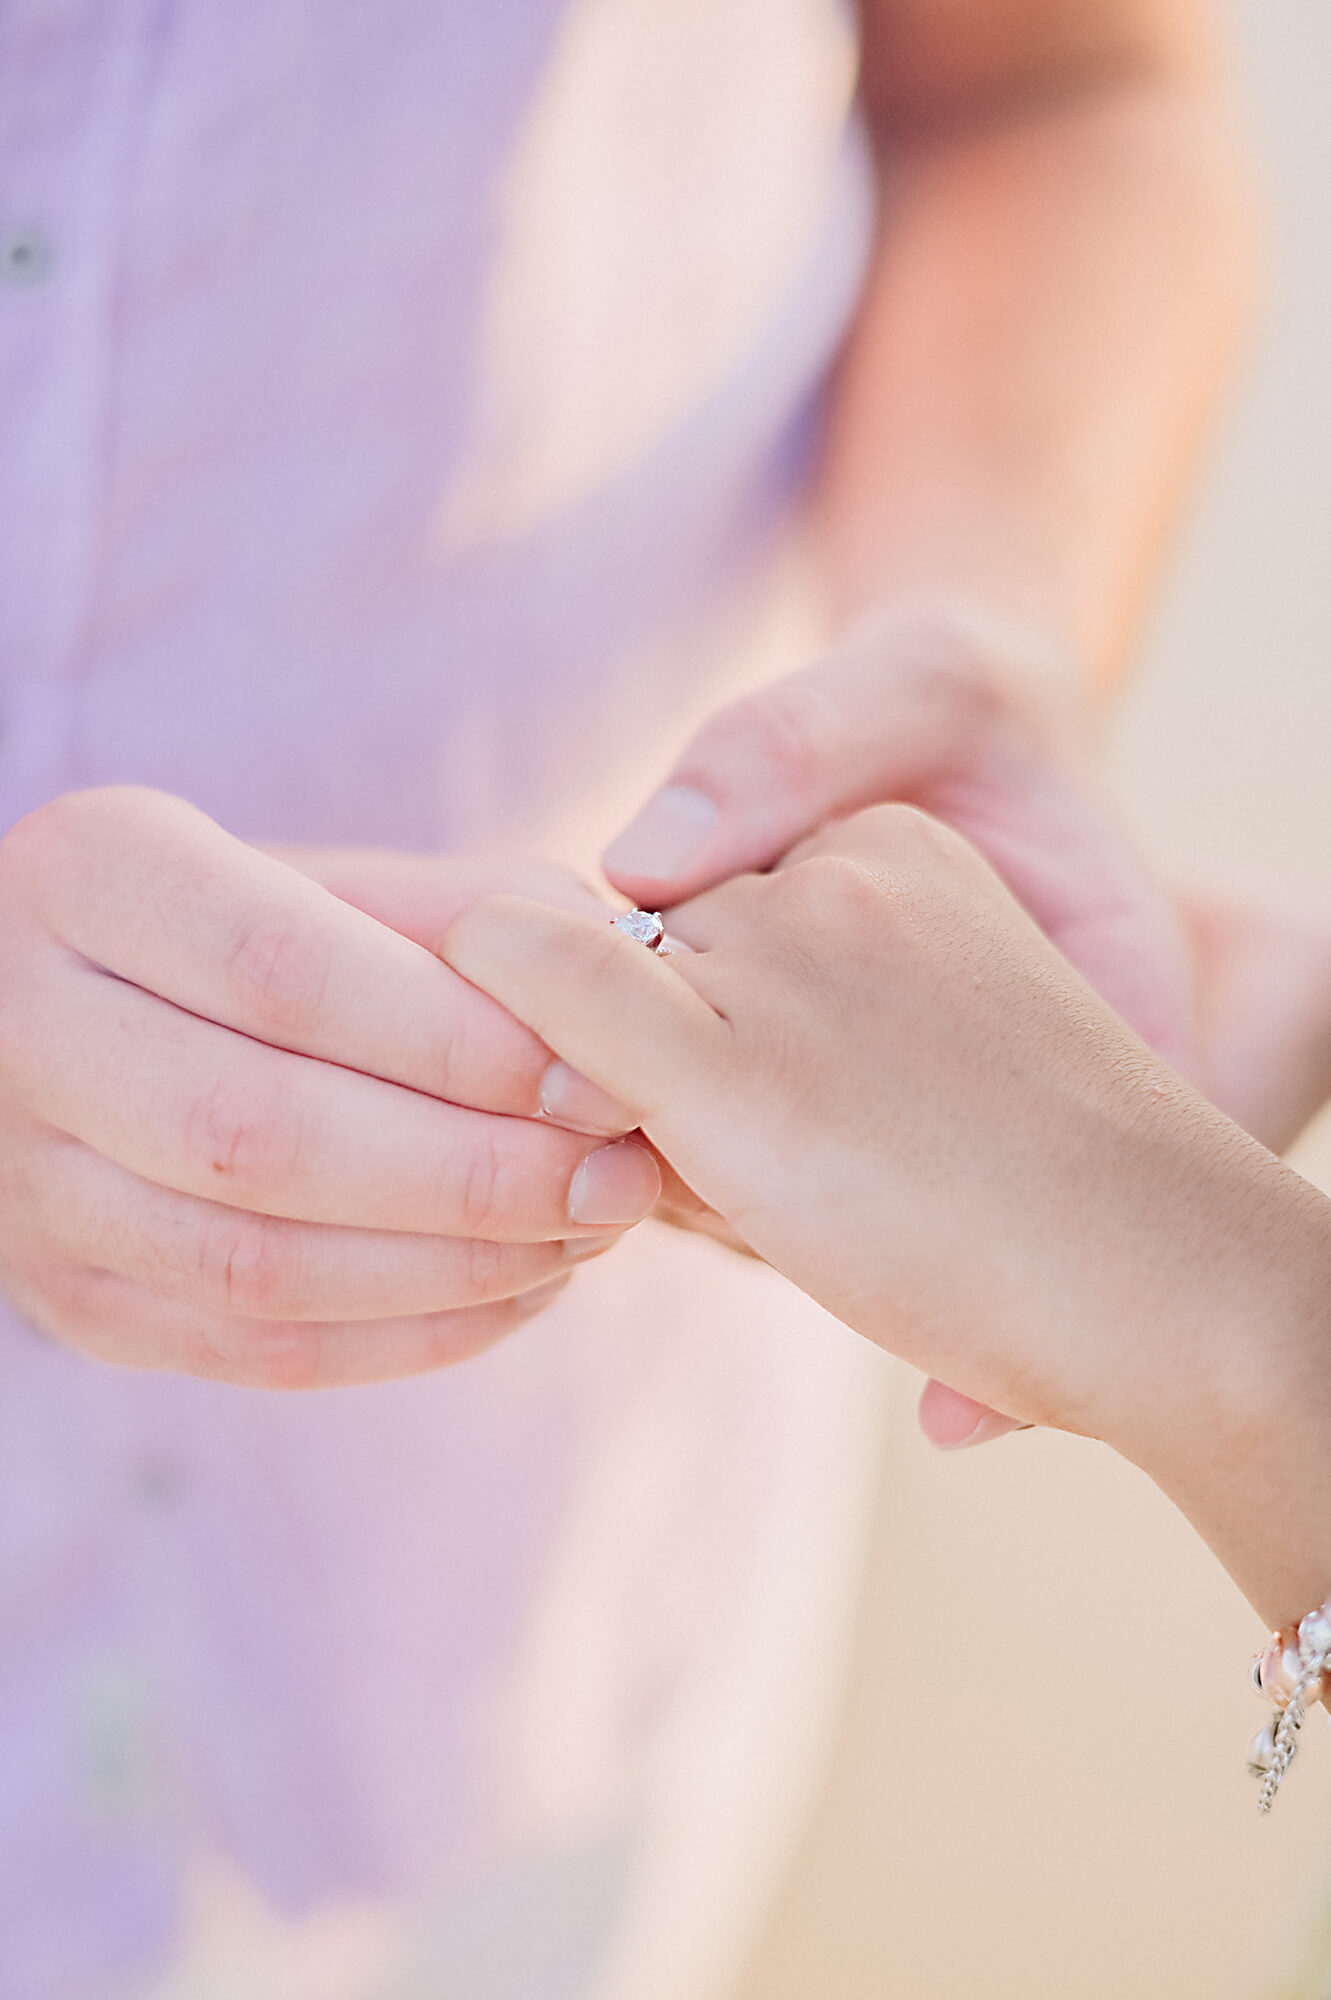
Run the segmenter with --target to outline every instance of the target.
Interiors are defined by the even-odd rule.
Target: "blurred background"
[[[833,1763],[798,1856],[734,2000],[1055,2000],[1272,2000],[1331,1997],[1331,1949],[1320,1958],[1319,1930],[1331,1924],[1331,1732],[1316,1718],[1276,1812],[1260,1822],[1242,1751],[1262,1716],[1245,1671],[1260,1630],[1236,1591],[1147,1481],[1093,1445],[1036,1434],[953,1460],[933,1455],[915,1436],[913,1379],[892,1383],[872,1561]],[[1146,848],[1181,879],[1331,909],[1331,149],[1331,9],[1321,0],[1232,0],[1234,43],[1267,184],[1271,268],[1249,363],[1148,635],[1138,677],[1113,731],[1113,780]],[[1302,1140],[1295,1163],[1331,1192],[1331,1119]]]

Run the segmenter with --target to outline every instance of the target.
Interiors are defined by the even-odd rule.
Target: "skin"
[[[184,803],[152,792],[116,789],[68,796],[19,823],[0,845],[0,1273],[11,1296],[48,1332],[101,1359],[266,1386],[317,1386],[410,1373],[469,1356],[546,1303],[580,1254],[595,1253],[653,1206],[660,1184],[655,1162],[632,1140],[610,1146],[540,1117],[550,1053],[409,935],[413,916],[438,921],[496,874],[349,856],[339,865],[343,895],[390,875],[397,929],[353,907],[296,867],[235,840]],[[338,857],[312,856],[308,867],[338,875]],[[561,1103],[564,1118],[603,1102]]]
[[[659,960],[601,920],[504,896],[482,898],[457,915],[443,944],[446,959],[624,1106],[667,1161],[751,1248],[848,1324],[979,1405],[1107,1441],[1172,1494],[1273,1627],[1300,1616],[1331,1587],[1331,1361],[1331,1205],[1156,1058],[1053,948],[983,860],[951,830],[906,806],[878,807],[819,837],[775,874],[736,878],[677,909],[671,927],[692,950]]]
[[[1331,1095],[1331,928],[1322,920],[1195,894],[1180,899],[1197,967],[1199,1072],[1207,1095],[1273,1151],[1285,1151]]]
[[[832,412],[817,495],[823,557],[836,605],[851,613],[921,589],[977,601],[1032,631],[1046,653],[1085,680],[1110,682],[1120,671],[1246,313],[1252,204],[1211,5],[1190,0],[864,0],[864,100],[881,167],[880,237]]]
[[[607,875],[632,900],[655,908],[779,857],[826,820],[878,801],[908,799],[964,830],[1082,971],[1174,1060],[1189,1058],[1192,1005],[1178,916],[1127,847],[1096,794],[1092,695],[1122,672],[1146,581],[1157,565],[1203,428],[1226,377],[1245,307],[1249,200],[1207,8],[1183,0],[863,0],[864,102],[880,176],[880,226],[860,304],[834,386],[809,510],[818,568],[843,635],[827,658],[719,713],[686,748],[658,794],[606,852]]]
[[[881,798],[914,798],[970,832],[1061,946],[1147,1034],[1185,1063],[1192,1049],[1189,979],[1177,915],[1122,842],[1095,797],[1084,689],[1113,667],[1234,333],[1245,203],[1204,13],[1189,0],[863,0],[864,102],[882,181],[882,222],[858,316],[832,394],[810,518],[834,616],[867,621],[822,664],[718,718],[686,754],[675,781],[715,814],[691,857],[638,830],[607,859],[612,880],[635,900],[669,901],[776,857],[825,820]],[[543,1053],[424,958],[474,876],[393,856],[263,856],[211,830],[212,862],[200,860],[201,821],[179,802],[121,793],[57,799],[0,845],[0,1279],[39,1326],[108,1360],[288,1386],[369,1379],[464,1357],[537,1305],[568,1259],[558,1245],[633,1219],[650,1205],[654,1171],[630,1146],[594,1170],[621,1182],[570,1221],[569,1194],[589,1149],[569,1136],[516,1124],[540,1110]],[[560,1071],[544,1093],[565,1124],[611,1135],[613,1113]],[[380,927],[298,887],[304,870]],[[675,1188],[676,1211],[715,1229],[711,1213]]]
[[[663,909],[744,869],[767,867],[823,823],[879,801],[909,800],[957,828],[978,847],[1069,960],[1175,1066],[1246,1108],[1263,1095],[1263,1077],[1243,1075],[1242,1044],[1262,1040],[1260,1022],[1234,1020],[1233,1058],[1208,1073],[1195,977],[1231,969],[1207,954],[1193,964],[1188,917],[1147,873],[1100,798],[1093,760],[1101,704],[1121,674],[1209,415],[1228,376],[1246,310],[1252,202],[1210,5],[1181,0],[862,0],[863,104],[879,176],[879,228],[859,309],[834,385],[808,524],[837,639],[825,658],[719,713],[685,749],[663,786],[605,853],[608,879],[634,902]],[[978,1418],[939,1391],[925,1405],[934,1436],[956,1442]]]

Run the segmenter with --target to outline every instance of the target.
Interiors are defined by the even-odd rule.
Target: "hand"
[[[1283,1152],[1331,1095],[1331,934],[1324,925],[1278,911],[1188,892],[1176,898],[1181,920],[1192,944],[1196,1019],[1194,1079],[1210,1101],[1272,1151]],[[933,1381],[926,1386],[920,1405],[921,1426],[934,1443],[946,1448],[985,1442],[1013,1430],[1014,1422]]]
[[[659,961],[604,924],[499,897],[460,913],[444,942],[445,957],[625,1106],[673,1166],[763,1256],[845,1321],[968,1396],[1026,1421],[1093,1433],[1149,1465],[1174,1441],[1182,1410],[1204,1433],[1209,1404],[1239,1377],[1261,1380],[1254,1336],[1287,1286],[1284,1216],[1326,1205],[1163,1066],[1050,946],[976,853],[948,829],[905,807],[867,812],[824,836],[780,873],[733,880],[676,910],[672,924],[694,953]]]
[[[1331,1096],[1331,932],[1325,924],[1271,909],[1193,893],[1181,897],[1179,905],[1192,942],[1196,969],[1198,1054],[1197,1080],[1208,1098],[1273,1151],[1283,1152]]]
[[[1187,1075],[1195,1069],[1189,972],[1182,925],[1170,901],[1152,881],[1096,798],[1071,676],[1034,640],[961,607],[906,606],[868,623],[825,660],[723,711],[692,741],[663,789],[608,849],[603,866],[616,887],[648,907],[666,906],[745,869],[766,868],[825,823],[878,801],[909,800],[961,831],[985,856],[1055,945],[1141,1035]],[[940,1446],[981,1443],[1014,1428],[1013,1421],[931,1383],[920,1406],[925,1431]],[[697,1221],[682,1201],[672,1205],[677,1219]]]
[[[606,852],[603,866],[614,885],[644,907],[667,907],[744,870],[766,869],[821,826],[877,802],[909,801],[959,830],[982,853],[1052,942],[1141,1036],[1186,1074],[1193,1063],[1188,944],[1172,901],[1151,879],[1098,799],[1073,680],[1033,640],[961,608],[906,608],[879,615],[822,661],[722,711],[693,739],[664,786]]]
[[[421,948],[275,858],[235,840],[187,805],[157,793],[122,789],[67,795],[13,827],[0,846],[0,1272],[18,1305],[45,1331],[105,1360],[263,1385],[298,1386],[377,1379],[435,1366],[475,1352],[537,1308],[578,1258],[648,1212],[660,1185],[655,1161],[632,1139],[608,1146],[551,1122],[605,1109],[599,1094],[573,1102],[567,1077],[533,1036]],[[353,855],[345,868],[390,901],[426,903],[441,924],[486,875]]]

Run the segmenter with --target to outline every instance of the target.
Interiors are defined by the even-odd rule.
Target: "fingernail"
[[[545,1072],[540,1085],[540,1104],[543,1115],[564,1126],[594,1134],[620,1134],[631,1130],[636,1122],[613,1097],[566,1063],[556,1060]]]
[[[570,1185],[569,1216],[574,1223],[606,1228],[631,1226],[649,1214],[660,1194],[661,1178],[656,1159],[646,1148],[629,1140],[623,1140],[590,1153],[580,1164]]]
[[[571,1276],[561,1276],[519,1295],[512,1300],[513,1309],[520,1318],[533,1317],[545,1310],[571,1282]]]
[[[605,1253],[621,1241],[623,1232],[617,1230],[601,1235],[566,1239],[563,1246],[565,1261],[571,1263],[585,1261]]]
[[[694,863],[714,828],[718,815],[715,802],[699,790],[685,786],[668,786],[659,791],[607,849],[602,860],[608,874],[670,882],[681,875]]]
[[[1034,1428],[994,1412],[987,1412],[979,1418],[973,1428],[963,1436],[950,1442],[938,1444],[938,1448],[945,1451],[965,1449],[984,1444],[1017,1431]]]

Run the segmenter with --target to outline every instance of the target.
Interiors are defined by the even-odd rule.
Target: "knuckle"
[[[33,1006],[45,979],[81,950],[86,910],[98,896],[99,870],[118,867],[125,853],[145,833],[159,830],[165,813],[194,811],[180,802],[145,788],[112,786],[68,792],[42,803],[0,836],[0,908],[11,948],[0,952],[0,1056],[24,1065],[24,1043],[32,1036]]]
[[[105,1285],[102,1274],[89,1267],[67,1264],[49,1271],[43,1286],[44,1294],[50,1304],[67,1324],[76,1329],[83,1329],[98,1323],[103,1309]]]
[[[508,1109],[507,1096],[512,1091],[517,1064],[510,1057],[515,1043],[528,1032],[485,995],[468,993],[450,1014],[441,1008],[431,1043],[428,1088],[431,1095],[462,1106],[483,1104]],[[511,1108],[526,1110],[526,1099]]]
[[[425,1350],[421,1365],[424,1371],[439,1371],[475,1357],[522,1324],[526,1317],[520,1301],[509,1300],[478,1307],[472,1310],[459,1310],[433,1315],[426,1325]]]
[[[814,783],[839,735],[837,713],[829,697],[820,693],[816,685],[802,680],[781,683],[737,702],[714,718],[701,733],[695,749],[695,761],[710,772],[743,780],[758,776],[798,795]]]
[[[917,813],[909,819],[896,817],[913,809],[886,808],[893,816],[891,842],[875,842],[866,853],[815,855],[770,880],[785,897],[775,928],[810,968],[881,964],[886,952],[897,967],[933,955],[940,937],[957,937],[956,911],[975,908],[974,895],[959,897],[950,866],[939,867],[939,855],[959,840]]]
[[[303,1390],[320,1387],[323,1379],[323,1346],[320,1327],[295,1323],[278,1324],[239,1319],[199,1329],[198,1372],[241,1386],[278,1390]]]
[[[185,1144],[187,1156],[199,1164],[202,1182],[214,1189],[263,1190],[288,1177],[299,1150],[281,1100],[270,1091],[261,1103],[238,1079],[224,1077],[215,1080],[190,1105],[186,1114]]]
[[[877,925],[882,921],[883,887],[857,861],[842,855],[818,855],[800,862],[785,874],[772,879],[785,894],[788,916],[800,930],[826,931],[842,936],[852,927],[861,924]]]
[[[249,1215],[239,1218],[222,1214],[205,1230],[200,1251],[200,1273],[206,1290],[227,1311],[246,1319],[266,1320],[291,1315],[299,1309],[299,1284],[291,1253],[290,1232],[274,1219]]]
[[[107,1274],[94,1268],[63,1259],[47,1258],[31,1261],[26,1271],[18,1275],[17,1294],[22,1308],[55,1337],[77,1341],[102,1331],[106,1310]]]
[[[896,865],[923,867],[951,862],[970,851],[961,836],[944,822],[913,804],[894,802],[872,807],[860,816],[860,825],[888,861]]]
[[[0,841],[0,879],[6,892],[22,902],[39,901],[44,887],[68,856],[87,813],[78,794],[68,794],[46,802],[16,822]]]
[[[331,971],[330,943],[316,923],[288,918],[246,917],[236,926],[226,949],[226,973],[243,1019],[278,1037],[292,1039],[305,1037],[318,1021],[325,1003]]]
[[[1011,706],[1002,665],[1009,654],[1027,649],[1028,637],[970,608],[924,600],[867,623],[857,637],[856,646],[874,663],[887,662],[894,676],[930,703],[944,709],[957,729],[991,723]]]
[[[466,1240],[463,1259],[462,1284],[464,1296],[457,1302],[462,1305],[492,1301],[503,1295],[509,1274],[510,1254],[504,1246],[483,1236]]]
[[[40,896],[43,887],[86,855],[90,841],[99,843],[160,819],[162,807],[179,803],[143,787],[107,786],[66,792],[42,803],[10,827],[0,842],[0,874],[16,889]]]
[[[851,917],[866,898],[877,898],[880,924],[950,894],[960,877],[971,878],[982,865],[965,839],[948,825],[913,804],[894,802],[868,808],[827,837],[836,844],[797,863],[788,873],[803,878],[803,894],[812,901],[820,897]]]
[[[504,1174],[498,1141],[486,1131],[478,1131],[472,1141],[465,1159],[457,1171],[453,1200],[459,1230],[464,1237],[477,1241],[492,1241],[491,1233],[502,1212]]]

